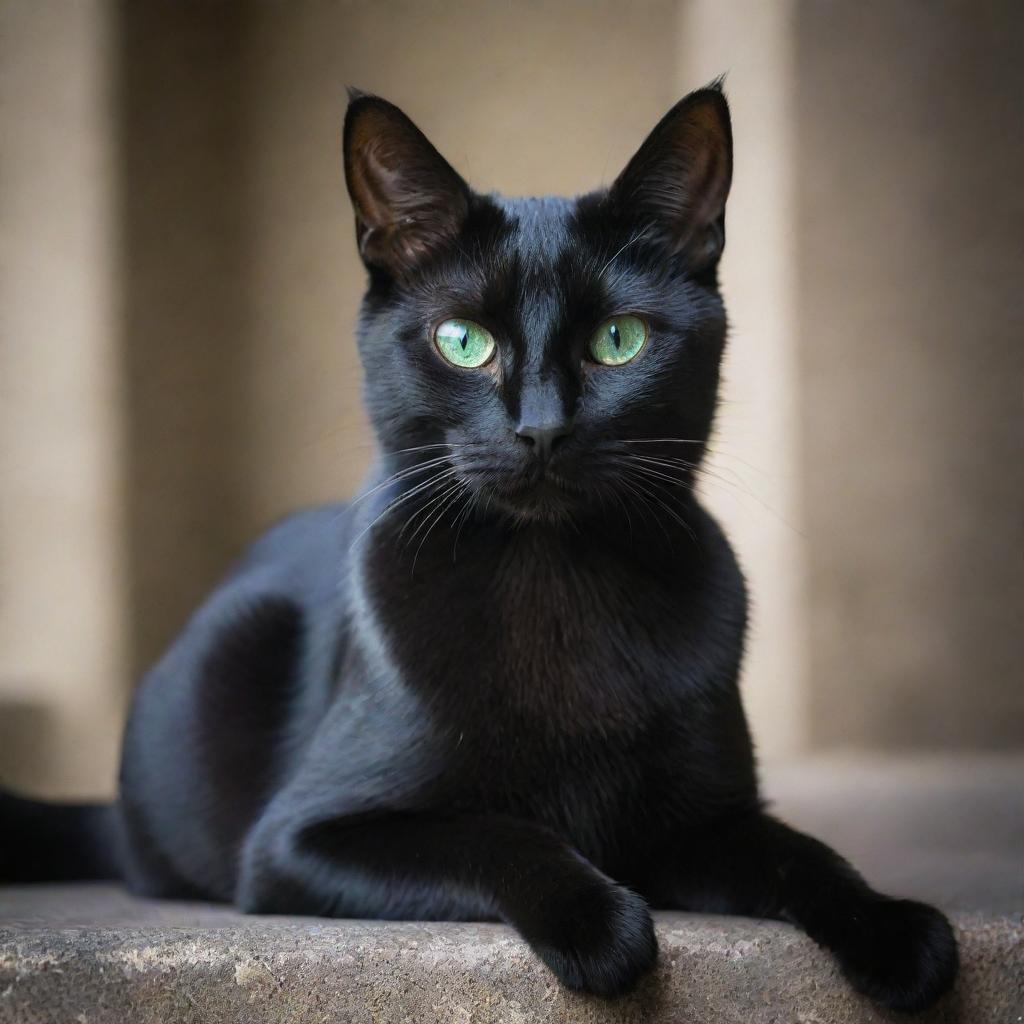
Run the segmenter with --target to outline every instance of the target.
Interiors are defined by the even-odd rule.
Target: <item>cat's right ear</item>
[[[350,90],[350,100],[345,120],[343,142],[345,176],[356,217],[357,243],[365,264],[401,278],[459,232],[469,209],[470,188],[401,109],[377,97]]]
[[[610,190],[611,199],[631,219],[640,224],[673,253],[679,255],[692,272],[706,271],[717,263],[724,247],[725,234],[724,214],[732,176],[732,139],[729,110],[720,79],[708,86],[689,94],[669,111],[644,142]]]

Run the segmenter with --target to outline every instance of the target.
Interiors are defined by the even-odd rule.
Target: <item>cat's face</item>
[[[468,491],[521,518],[562,517],[589,505],[657,496],[666,487],[689,484],[711,427],[726,324],[715,273],[724,240],[724,206],[731,174],[731,143],[727,107],[719,89],[692,93],[665,117],[610,189],[576,199],[511,199],[474,194],[398,109],[374,97],[356,96],[350,105],[345,134],[346,169],[361,252],[371,275],[359,330],[368,408],[384,451],[446,473],[437,484]]]

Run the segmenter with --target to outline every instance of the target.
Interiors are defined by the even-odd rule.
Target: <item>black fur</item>
[[[726,323],[716,275],[731,168],[731,134],[725,98],[715,85],[690,95],[669,112],[611,188],[577,199],[506,199],[474,193],[402,113],[378,98],[354,94],[345,126],[345,168],[369,283],[358,328],[367,403],[381,451],[355,502],[299,513],[259,540],[141,683],[125,738],[119,807],[125,877],[139,893],[231,900],[247,911],[389,918],[500,918],[514,925],[565,985],[605,995],[626,992],[656,960],[649,906],[788,918],[832,951],[855,987],[889,1007],[920,1010],[951,987],[958,962],[952,930],[939,911],[876,894],[835,852],[766,815],[759,798],[751,744],[737,686],[747,617],[743,578],[723,533],[695,498],[692,484],[712,426]],[[491,331],[499,347],[492,363],[469,371],[446,363],[432,343],[435,325],[451,316],[471,319]],[[649,342],[632,362],[612,368],[590,360],[586,342],[604,319],[625,312],[646,320]]]

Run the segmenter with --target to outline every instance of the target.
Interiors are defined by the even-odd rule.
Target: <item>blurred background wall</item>
[[[752,583],[755,616],[743,684],[756,738],[767,758],[826,748],[979,750],[1024,745],[1021,391],[1024,369],[1021,275],[1024,64],[1024,11],[1016,0],[864,2],[711,0],[458,2],[116,3],[111,0],[0,0],[0,778],[42,794],[96,795],[112,791],[122,713],[134,681],[249,537],[291,508],[352,492],[373,450],[361,410],[352,325],[363,283],[339,164],[339,129],[349,82],[399,102],[475,186],[514,193],[579,192],[611,180],[664,110],[683,93],[726,70],[738,152],[723,281],[733,320],[720,425],[705,490],[734,540]]]

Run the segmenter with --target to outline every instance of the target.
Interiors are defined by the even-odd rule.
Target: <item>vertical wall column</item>
[[[0,7],[0,132],[4,151],[0,196],[0,564],[0,780],[44,793],[93,794],[112,790],[117,753],[110,723],[119,719],[125,693],[124,636],[125,611],[121,505],[124,419],[119,358],[116,119],[113,9],[103,0],[83,0],[67,4],[6,0]]]
[[[992,748],[1020,745],[1024,737],[1024,568],[1021,557],[1021,383],[1024,378],[1024,312],[1020,276],[1024,215],[1024,152],[1020,104],[1024,91],[1024,12],[1017,0],[988,0],[979,4],[904,0],[895,4],[799,4],[798,47],[800,349],[804,492],[808,532],[812,739],[817,746]]]
[[[751,624],[742,691],[758,748],[769,757],[795,752],[806,742],[805,629],[802,588],[805,540],[800,529],[797,346],[795,315],[793,153],[795,140],[794,101],[793,3],[750,3],[739,0],[685,0],[680,4],[678,95],[723,75],[732,112],[736,144],[733,186],[727,214],[727,244],[720,275],[731,320],[716,440],[704,486],[706,498],[730,535],[748,579],[751,596]]]
[[[248,220],[247,193],[254,155],[247,130],[250,100],[246,52],[251,4],[188,4],[156,0],[119,4],[120,156],[124,185],[120,201],[123,304],[123,359],[129,428],[126,452],[126,515],[131,619],[128,643],[132,680],[159,655],[243,545],[238,524],[241,491],[238,446],[245,443],[239,412],[245,396],[249,361],[247,269]],[[265,464],[259,471],[272,475],[276,468]]]

